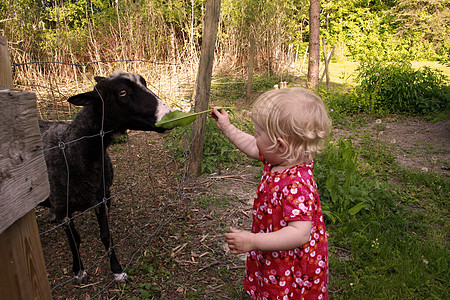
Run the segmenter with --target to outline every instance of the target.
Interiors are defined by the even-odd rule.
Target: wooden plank
[[[37,226],[34,209],[21,218],[0,235],[0,251],[1,255],[0,260],[0,299],[52,299],[47,275]]]
[[[22,91],[3,89],[0,93],[0,129],[1,133],[0,138],[0,234],[17,220],[35,208],[37,204],[45,200],[49,195],[49,186],[37,118],[36,101],[35,94]]]

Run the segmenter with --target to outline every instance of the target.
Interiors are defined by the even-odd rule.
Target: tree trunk
[[[320,51],[320,41],[319,37],[320,19],[320,0],[310,0],[310,7],[309,11],[310,23],[309,48],[309,52],[308,75],[307,79],[308,81],[308,87],[315,90],[318,88],[319,80],[319,73]]]
[[[208,109],[209,97],[210,93],[212,72],[214,60],[214,53],[220,10],[221,0],[207,0],[203,31],[204,33],[202,37],[202,48],[194,93],[195,105],[194,111],[197,112],[203,111]],[[201,175],[201,160],[203,153],[203,147],[206,123],[206,114],[202,114],[195,120],[192,126],[192,134],[190,144],[190,148],[188,166],[188,174]]]

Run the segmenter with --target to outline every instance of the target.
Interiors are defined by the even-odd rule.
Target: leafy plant
[[[355,216],[363,211],[370,211],[373,209],[378,209],[380,204],[379,199],[385,197],[385,191],[379,184],[372,182],[361,176],[358,171],[360,164],[358,160],[359,156],[359,152],[354,149],[351,140],[341,138],[336,145],[330,143],[326,151],[318,156],[316,160],[315,171],[315,176],[319,189],[319,193],[321,198],[323,213],[333,223],[340,221],[344,221]]]
[[[393,165],[395,165],[395,160],[396,158],[383,142],[378,139],[371,138],[371,136],[363,135],[361,139],[361,151],[360,153],[366,164],[370,165],[368,172],[374,172],[378,174],[388,174]],[[367,175],[370,176],[370,173]]]
[[[130,269],[131,277],[135,274],[145,274],[145,277],[152,279],[146,282],[138,284],[138,288],[135,292],[139,294],[139,297],[133,299],[146,299],[161,298],[163,291],[170,285],[170,281],[173,276],[170,270],[173,263],[172,259],[161,254],[157,251],[151,251],[147,250],[146,252],[152,253],[152,255],[146,255],[140,256],[138,260],[139,264],[136,265],[136,269]]]
[[[161,120],[155,124],[156,127],[160,127],[166,129],[172,129],[176,127],[184,127],[190,124],[196,119],[197,115],[203,114],[206,113],[211,112],[212,109],[194,113],[190,113],[181,111],[174,111],[167,114],[163,116]]]
[[[217,127],[214,120],[208,118],[206,122],[204,146],[201,164],[202,172],[211,173],[221,168],[225,168],[229,166],[233,166],[239,159],[244,159],[245,155],[240,152],[220,131]],[[169,149],[178,159],[183,160],[188,154],[189,146],[189,142],[192,130],[191,126],[181,128],[176,128],[168,137],[165,142],[166,145]],[[249,123],[245,123],[238,124],[232,121],[234,125],[248,131]]]
[[[448,78],[440,71],[425,67],[418,70],[413,69],[411,63],[403,61],[390,63],[382,62],[373,62],[361,63],[357,70],[357,80],[359,84],[356,91],[360,98],[361,106],[365,111],[372,112],[381,112],[419,114],[434,113],[440,112],[448,108],[448,100],[450,96],[450,91],[448,85]]]
[[[346,91],[341,91],[335,90],[329,91],[321,90],[321,97],[326,104],[329,109],[329,112],[334,122],[337,117],[341,115],[351,115],[363,111],[360,101],[358,96],[353,89]]]

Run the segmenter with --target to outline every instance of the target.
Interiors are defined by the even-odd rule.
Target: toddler
[[[328,243],[317,186],[313,176],[313,158],[323,145],[331,129],[331,122],[322,100],[312,92],[301,88],[289,88],[266,92],[257,99],[252,110],[252,118],[255,134],[254,136],[239,130],[231,124],[226,110],[213,108],[210,117],[214,118],[218,127],[236,147],[250,157],[261,160],[264,164],[263,174],[254,199],[253,210],[253,222],[251,232],[230,228],[230,232],[225,235],[231,254],[247,253],[247,259],[244,286],[248,294],[254,299],[328,299]]]

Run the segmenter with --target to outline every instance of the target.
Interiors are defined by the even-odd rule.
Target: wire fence
[[[53,296],[57,298],[94,298],[101,298],[115,283],[108,264],[109,251],[104,251],[92,213],[99,206],[111,200],[112,208],[108,214],[109,222],[115,242],[114,246],[125,273],[134,268],[138,259],[152,243],[160,237],[160,233],[174,220],[186,204],[183,191],[186,178],[186,165],[178,160],[163,145],[163,137],[157,133],[132,131],[128,133],[125,143],[113,145],[109,152],[114,168],[115,178],[109,198],[104,194],[103,201],[72,216],[68,214],[62,223],[56,224],[49,224],[45,209],[37,208],[38,222]],[[58,62],[38,61],[13,65],[14,80],[18,88],[35,92],[38,100],[38,112],[41,119],[56,121],[71,120],[79,110],[66,102],[68,96],[94,89],[95,81],[92,74],[107,75],[118,69],[141,74],[148,82],[149,88],[175,109],[185,108],[191,105],[189,100],[194,74],[191,66],[142,60],[125,60],[121,61],[101,61],[82,64]],[[92,277],[94,283],[75,288],[73,284],[74,277],[70,269],[71,261],[70,252],[62,228],[76,221],[83,241],[79,258],[85,262],[85,269]],[[85,136],[69,141],[60,141],[60,145],[43,149],[48,152],[58,146],[64,154],[66,144],[77,145],[80,141],[100,137],[103,142],[104,131],[95,135]],[[66,164],[68,174],[73,171]],[[52,66],[52,72],[48,71],[48,64]],[[190,148],[187,143],[185,149]],[[71,197],[68,191],[67,198]]]
[[[138,59],[111,61],[107,60],[91,62],[83,64],[52,61],[36,61],[24,63],[12,64],[14,81],[18,88],[35,92],[38,96],[38,111],[42,119],[49,119],[56,120],[69,119],[74,113],[73,108],[66,101],[68,95],[73,95],[87,90],[95,85],[94,76],[108,76],[116,70],[137,73],[146,78],[149,88],[164,100],[179,108],[184,109],[191,103],[187,100],[192,92],[192,86],[195,78],[196,66],[189,63],[178,64]]]

